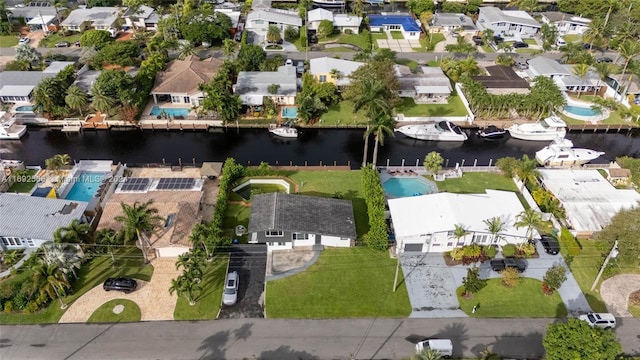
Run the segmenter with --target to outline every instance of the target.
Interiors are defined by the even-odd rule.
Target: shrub
[[[364,239],[368,247],[378,250],[383,250],[387,249],[388,243],[388,238],[385,214],[385,207],[386,201],[383,190],[377,170],[369,167],[364,167],[362,170],[362,180],[363,196],[366,202],[368,211],[370,228]]]
[[[560,236],[560,242],[567,248],[569,255],[575,256],[580,254],[582,247],[578,240],[575,238],[567,228],[562,228]]]
[[[29,301],[27,305],[24,310],[24,312],[28,314],[33,313],[35,313],[37,310],[38,312],[39,307],[38,303],[35,301]]]
[[[286,41],[290,42],[294,41],[300,37],[300,33],[299,33],[298,29],[292,26],[287,26],[285,29],[284,33],[284,37]]]
[[[511,178],[515,175],[515,171],[518,164],[518,160],[516,158],[512,157],[503,157],[505,158],[501,158],[496,161],[496,166],[502,171],[505,176]]]
[[[516,246],[512,244],[508,244],[502,247],[502,252],[504,257],[514,257],[516,253]]]
[[[28,302],[28,300],[25,295],[21,293],[17,293],[12,299],[14,307],[17,309],[21,310],[25,309]]]
[[[497,248],[496,246],[487,246],[485,247],[484,248],[484,252],[487,258],[494,258],[497,254],[498,249]]]
[[[353,30],[351,29],[346,29],[345,28],[344,33],[348,35],[352,35],[353,34]]]
[[[536,249],[534,244],[530,243],[525,243],[527,244],[522,245],[518,252],[520,253],[518,254],[526,258],[530,258],[532,256],[536,253]]]
[[[560,288],[563,282],[567,280],[566,272],[566,268],[561,265],[554,265],[548,269],[543,278],[544,283],[550,288],[552,292]]]
[[[10,313],[12,312],[14,308],[13,303],[12,301],[8,301],[6,302],[5,302],[3,310],[6,313]]]
[[[467,276],[463,278],[463,282],[464,290],[465,294],[472,294],[476,293],[481,290],[486,286],[486,280],[480,278],[480,270],[475,266],[467,269]]]
[[[520,274],[517,269],[513,268],[506,268],[502,273],[501,275],[502,279],[502,283],[504,286],[509,288],[514,287],[518,285],[520,280]]]

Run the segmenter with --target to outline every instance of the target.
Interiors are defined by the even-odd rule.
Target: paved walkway
[[[8,269],[2,272],[0,272],[0,279],[1,279],[10,275],[11,273],[11,269],[17,269],[22,266],[22,264],[32,255],[30,254],[34,252],[38,249],[36,248],[26,248],[23,254],[23,257],[15,264]]]
[[[629,297],[631,293],[640,290],[640,274],[623,274],[621,275],[617,275],[604,281],[601,285],[600,290],[601,296],[607,307],[608,311],[617,317],[634,317],[628,310]]]
[[[141,321],[173,320],[173,315],[177,299],[177,294],[170,295],[168,291],[171,285],[171,279],[175,278],[181,274],[175,268],[176,258],[156,258],[151,263],[154,268],[153,275],[150,282],[138,280],[138,289],[130,294],[125,294],[121,292],[111,291],[108,292],[104,291],[101,284],[88,291],[72,304],[69,307],[63,315],[59,322],[62,323],[85,323],[96,309],[108,301],[115,299],[126,299],[134,301],[139,307],[141,311]]]
[[[422,48],[419,39],[393,39],[391,32],[386,31],[387,39],[377,39],[376,41],[379,49],[387,48],[393,51],[400,53],[400,52],[407,53],[414,52],[413,48]]]

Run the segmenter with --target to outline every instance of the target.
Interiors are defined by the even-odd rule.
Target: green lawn
[[[423,52],[430,51],[427,49],[431,49],[435,48],[436,44],[442,41],[445,41],[445,37],[444,34],[439,33],[435,33],[433,34],[429,34],[421,38],[420,39],[419,41],[422,47],[423,48],[413,50]]]
[[[460,178],[450,178],[440,182],[437,182],[437,186],[440,191],[444,191],[452,193],[485,193],[486,189],[502,190],[507,191],[518,192],[518,189],[512,179],[501,174],[495,173],[471,172],[467,172]]]
[[[361,182],[361,175],[360,171],[329,171],[301,171],[293,173],[289,177],[299,185],[300,194],[312,196],[331,197],[336,193],[340,193],[344,199],[348,199],[352,200],[357,233],[359,238],[368,232],[369,228],[368,221],[367,209],[365,201],[362,197]]]
[[[565,41],[569,43],[572,42],[580,42],[581,40],[581,35],[579,34],[566,34],[568,35],[563,35],[562,37]]]
[[[216,318],[221,305],[223,287],[227,269],[228,259],[228,254],[221,254],[214,256],[212,261],[207,264],[201,284],[203,290],[196,299],[196,305],[190,306],[186,298],[183,296],[178,297],[174,314],[174,320],[208,320]]]
[[[537,43],[535,39],[525,39],[524,42],[530,45],[537,45]]]
[[[3,36],[0,36],[0,48],[3,48],[15,46],[18,44],[19,37],[16,35],[7,35]]]
[[[401,31],[390,31],[391,37],[393,39],[400,40],[404,40],[404,37]]]
[[[37,183],[34,181],[23,181],[26,180],[35,180],[35,176],[38,170],[31,169],[27,169],[22,173],[16,175],[16,180],[20,180],[13,183],[11,187],[6,192],[30,193],[33,188]]]
[[[305,318],[309,319],[328,318],[379,317],[407,317],[412,311],[402,273],[399,276],[399,285],[396,291],[392,291],[396,266],[396,260],[390,258],[387,251],[377,252],[364,247],[338,249],[334,248],[325,249],[316,263],[304,272],[279,280],[267,282],[266,296],[266,313],[269,318]]]
[[[341,47],[326,47],[324,50],[324,51],[329,52],[355,52],[355,50],[347,47],[339,46]]]
[[[248,226],[251,209],[250,207],[243,206],[239,204],[228,204],[225,215],[223,225],[224,230],[225,228],[225,233],[238,239],[242,243],[246,243],[248,239],[247,240],[247,235],[235,236],[235,227],[238,225],[243,225],[246,229]]]
[[[414,60],[406,59],[397,59],[396,62],[398,64],[407,66],[413,71],[414,71],[420,66],[418,62]]]
[[[456,94],[449,97],[448,104],[416,104],[412,98],[401,98],[401,103],[395,108],[395,112],[399,114],[404,114],[405,117],[418,117],[441,116],[467,116],[468,114],[460,98]]]
[[[347,125],[366,124],[367,120],[363,113],[359,112],[354,114],[352,102],[348,101],[343,101],[335,105],[330,107],[328,111],[321,116],[321,125],[325,126],[334,125]]]
[[[362,49],[366,49],[368,44],[367,33],[361,33],[359,34],[342,34],[337,40],[338,43],[344,44],[348,44],[356,46]],[[327,48],[326,51],[333,51]],[[350,51],[354,51],[351,48]]]
[[[130,300],[122,299],[115,299],[105,303],[93,312],[87,322],[90,323],[108,323],[131,322],[139,322],[141,319],[141,313],[140,309],[136,303]],[[124,305],[124,310],[119,314],[114,313],[114,307],[118,305]]]
[[[116,250],[114,254],[116,258],[116,264],[112,265],[111,256],[107,254],[103,255],[98,255],[88,262],[84,264],[78,272],[79,279],[74,282],[73,287],[73,294],[65,297],[64,300],[69,305],[89,290],[103,283],[108,277],[127,276],[146,281],[150,280],[153,273],[153,266],[149,265],[143,265],[144,260],[141,251],[136,248],[130,247]],[[55,300],[46,308],[36,313],[28,314],[9,313],[11,314],[0,313],[0,324],[30,324],[57,323],[64,312],[60,307],[59,301]],[[29,276],[29,272],[23,272],[14,276]]]
[[[544,295],[541,289],[542,282],[535,279],[525,278],[521,278],[519,285],[513,288],[507,288],[503,286],[500,279],[488,279],[486,287],[469,299],[462,298],[463,286],[459,287],[456,291],[460,303],[461,309],[471,317],[490,318],[520,317],[524,318],[553,317],[567,317],[567,311],[565,306],[557,292],[550,296]],[[473,306],[479,304],[477,311],[472,313]]]
[[[55,44],[59,42],[64,41],[69,42],[73,46],[75,42],[80,40],[81,34],[75,34],[68,36],[63,36],[62,32],[58,32],[50,35],[42,39],[39,44],[39,47],[46,47],[51,48],[55,47]]]
[[[485,44],[483,45],[481,45],[481,47],[484,51],[486,53],[493,53],[495,52],[493,48],[489,45]]]
[[[517,53],[521,53],[534,54],[540,51],[539,49],[525,48],[517,48],[519,49],[515,49],[516,54]]]

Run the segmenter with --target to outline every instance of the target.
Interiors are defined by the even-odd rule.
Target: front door
[[[315,236],[315,245],[321,245],[321,234],[320,236],[319,234]]]

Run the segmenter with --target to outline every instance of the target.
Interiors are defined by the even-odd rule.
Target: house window
[[[449,247],[453,246],[453,242],[448,242],[447,245],[447,247]]]
[[[33,239],[27,239],[26,241],[28,246],[31,247],[36,247],[35,243]]]
[[[465,242],[464,244],[464,241],[461,241],[456,244],[458,246],[464,246]]]
[[[472,241],[472,242],[482,244],[486,243],[488,239],[488,235],[474,235]]]
[[[505,26],[507,24],[504,22],[500,22],[496,24],[496,26],[501,27]]]
[[[322,83],[327,81],[327,76],[325,75],[320,75],[319,77],[319,81]]]
[[[284,246],[285,244],[285,242],[278,242],[278,244],[277,242],[278,246]]]
[[[409,36],[413,36],[411,37],[416,36],[416,32],[411,32],[410,31]]]
[[[351,239],[344,237],[341,237],[340,240],[346,241]]]
[[[447,237],[454,237],[455,235],[455,231],[448,231],[447,233]]]
[[[308,240],[309,238],[309,234],[307,233],[294,233],[296,232],[292,233],[292,240]]]
[[[283,231],[278,231],[272,230],[270,231],[266,231],[265,234],[266,237],[283,237]]]
[[[20,238],[14,237],[2,237],[2,241],[5,246],[21,246],[22,244]]]
[[[254,20],[254,24],[259,25],[265,24],[264,23],[264,21],[262,20]]]
[[[433,246],[431,247],[438,247],[441,245],[437,243],[435,243],[431,245]]]
[[[181,101],[181,97],[179,96],[171,96],[171,102],[174,103],[180,103]]]

